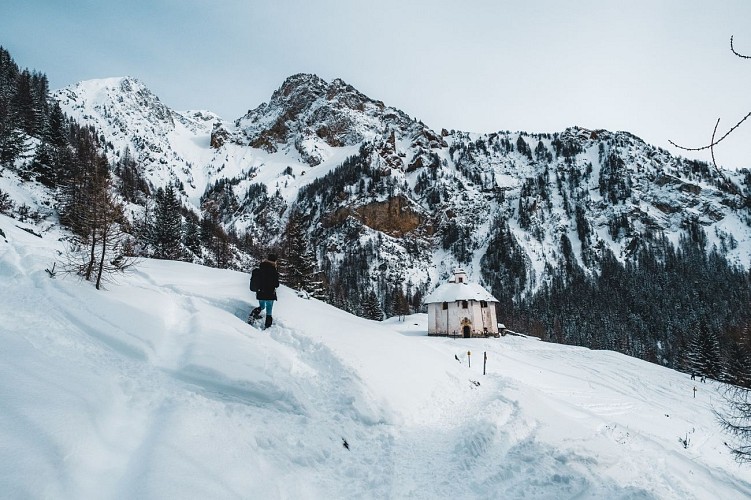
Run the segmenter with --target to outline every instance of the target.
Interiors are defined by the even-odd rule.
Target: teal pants
[[[272,310],[274,301],[272,300],[259,300],[259,307],[261,310],[265,309],[265,312],[267,316],[271,316],[272,314]]]

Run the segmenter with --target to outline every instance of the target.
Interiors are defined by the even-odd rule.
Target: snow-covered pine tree
[[[50,106],[49,114],[41,135],[41,143],[37,148],[30,168],[36,175],[39,182],[48,187],[55,188],[68,179],[70,173],[74,170],[71,144],[69,135],[71,130],[77,130],[77,126],[67,120],[57,102]]]
[[[368,319],[379,321],[382,321],[384,316],[380,303],[373,289],[371,287],[364,295],[361,302],[362,312],[362,316]]]
[[[11,167],[14,163],[26,150],[26,143],[25,136],[17,126],[18,120],[8,101],[4,99],[0,98],[0,166]]]
[[[751,352],[740,342],[732,342],[727,353],[728,367],[728,381],[733,384],[751,389]]]
[[[121,157],[115,165],[114,170],[120,181],[118,188],[124,200],[131,203],[144,204],[149,192],[148,183],[141,173],[136,159],[132,156],[128,147],[126,147]]]
[[[285,232],[283,248],[283,257],[280,268],[280,281],[291,288],[307,292],[310,296],[324,301],[328,295],[323,274],[318,268],[317,259],[309,243],[309,237],[305,229],[305,222],[304,217],[300,211],[296,210],[291,213]]]
[[[16,104],[16,97],[18,93],[18,85],[20,70],[8,51],[0,46],[0,166],[12,166],[17,158],[22,155],[26,148],[26,141],[20,125],[20,118]]]
[[[35,96],[35,80],[41,78],[37,75],[33,76],[29,70],[25,69],[18,76],[16,84],[16,91],[12,103],[15,113],[18,118],[18,124],[22,131],[31,136],[37,137],[42,129],[44,121],[44,115],[42,109],[42,105],[46,106],[46,93],[42,96]],[[46,77],[44,77],[45,83],[46,88]]]
[[[186,250],[191,253],[196,257],[200,258],[202,254],[200,235],[199,217],[192,212],[188,212],[185,218],[183,237],[183,244]]]
[[[182,224],[179,200],[172,185],[168,184],[165,189],[159,188],[156,193],[153,217],[150,226],[150,241],[154,251],[154,256],[159,259],[176,260],[180,258],[181,254]]]
[[[1,190],[0,191],[0,213],[5,214],[11,212],[14,206],[13,200],[11,199],[9,194]]]
[[[725,377],[726,372],[722,364],[722,360],[719,342],[717,335],[708,325],[706,321],[702,320],[689,344],[686,361],[686,366],[689,371],[698,375],[702,375],[717,380],[721,380]]]

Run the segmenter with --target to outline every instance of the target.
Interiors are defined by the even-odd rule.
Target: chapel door
[[[466,338],[470,338],[471,329],[469,325],[465,325],[463,328],[463,337]]]

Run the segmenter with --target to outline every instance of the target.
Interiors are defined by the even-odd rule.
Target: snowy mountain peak
[[[290,77],[273,94],[269,102],[261,105],[236,121],[236,125],[242,132],[251,146],[271,152],[295,149],[309,165],[316,165],[325,160],[327,149],[339,147],[356,145],[364,141],[386,136],[393,130],[399,131],[399,137],[415,135],[413,120],[397,109],[386,107],[383,102],[371,99],[341,79],[336,79],[329,83],[315,75],[298,74]]]
[[[157,96],[139,80],[131,77],[119,77],[84,81],[53,92],[52,97],[57,100],[64,112],[81,123],[94,126],[106,139],[105,150],[112,161],[123,158],[126,152],[137,163],[154,187],[163,186],[169,181],[178,181],[185,184],[186,194],[196,199],[204,191],[207,171],[211,171],[213,154],[210,145],[213,131],[231,129],[231,124],[224,123],[216,114],[208,111],[188,111],[180,113],[163,104]],[[197,170],[196,165],[203,167]]]
[[[166,106],[141,82],[137,79],[132,77],[118,77],[83,81],[57,91],[52,94],[69,112],[77,110],[85,116],[101,114],[106,118],[124,113],[131,116],[135,120],[142,120],[155,126],[161,127],[162,131],[174,128],[173,111]]]
[[[373,100],[339,78],[335,79],[330,83],[313,74],[301,74],[289,76],[280,87],[273,93],[269,103],[270,106],[282,106],[288,109],[301,111],[314,105],[318,99],[324,98],[332,102],[334,107],[348,107],[354,110],[363,111],[367,105],[373,105],[381,108],[385,107],[382,102]]]
[[[271,102],[279,102],[291,96],[295,97],[310,98],[314,98],[319,96],[324,93],[328,87],[328,83],[314,74],[299,73],[288,77],[279,88],[272,95]]]

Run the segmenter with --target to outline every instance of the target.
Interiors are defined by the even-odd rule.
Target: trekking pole
[[[486,371],[487,357],[487,353],[485,350],[484,355],[483,371],[483,375],[486,375]]]

